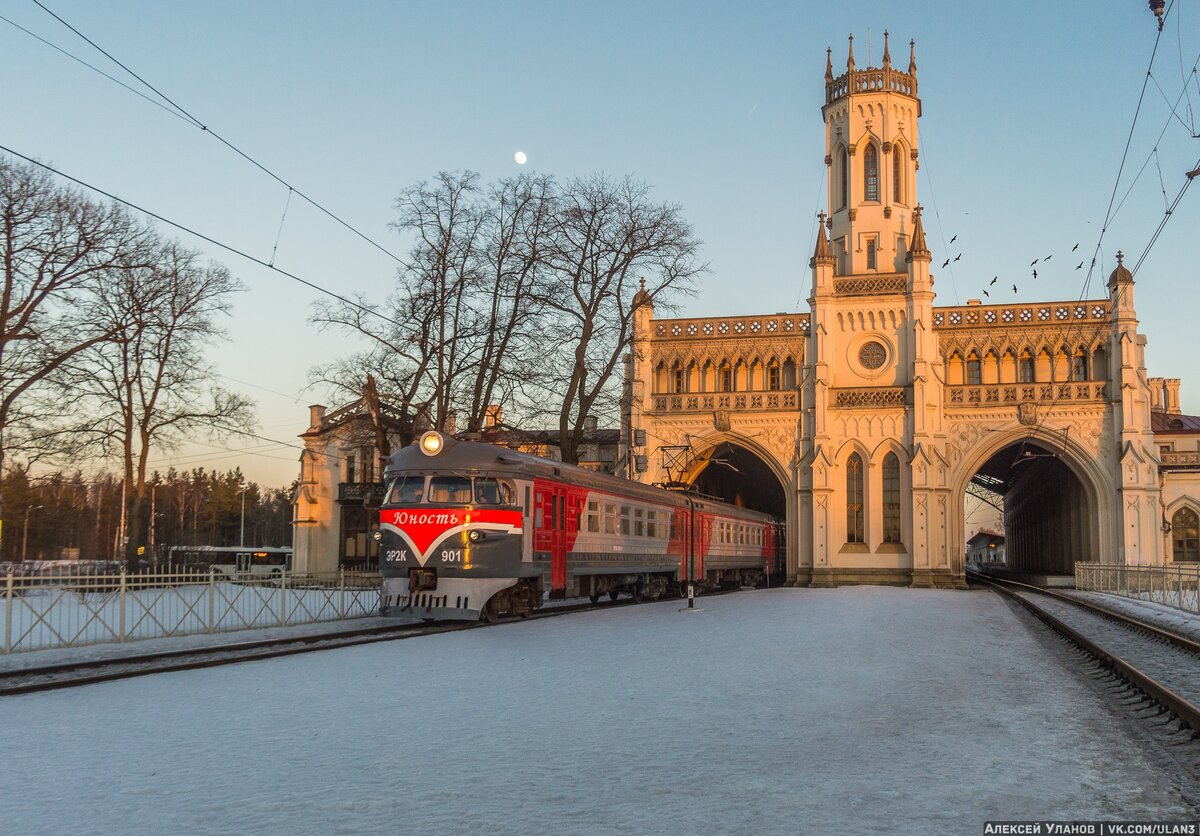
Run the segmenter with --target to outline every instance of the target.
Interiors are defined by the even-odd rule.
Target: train
[[[390,457],[385,469],[385,492],[373,538],[379,543],[382,616],[410,620],[495,620],[503,616],[528,616],[550,599],[630,596],[636,601],[765,583],[782,572],[782,526],[773,516],[691,493],[651,486],[478,441],[462,440],[431,430]]]

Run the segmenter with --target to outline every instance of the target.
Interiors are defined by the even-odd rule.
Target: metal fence
[[[4,653],[247,629],[286,626],[363,617],[378,614],[380,585],[379,575],[341,572],[322,574],[281,573],[271,576],[249,576],[233,578],[218,572],[137,574],[119,572],[84,574],[73,572],[22,574],[9,570],[3,580]]]
[[[1129,566],[1095,563],[1075,563],[1076,589],[1103,592],[1155,603],[1190,612],[1200,612],[1200,565],[1138,566]]]

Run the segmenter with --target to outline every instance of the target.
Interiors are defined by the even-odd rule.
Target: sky
[[[1200,87],[1193,69],[1200,54],[1200,4],[1174,0],[1156,51],[1156,26],[1144,0],[1102,3],[796,3],[306,2],[41,2],[211,130],[201,131],[32,0],[6,0],[0,7],[0,72],[6,80],[0,144],[324,288],[381,299],[391,290],[405,242],[389,228],[398,192],[443,170],[474,170],[487,181],[528,171],[566,178],[600,172],[645,180],[657,199],[679,204],[701,240],[710,269],[683,315],[708,316],[804,310],[817,212],[826,207],[822,106],[826,47],[832,47],[835,73],[843,71],[851,32],[858,67],[880,64],[884,29],[891,31],[893,63],[907,67],[909,39],[915,39],[921,105],[919,190],[941,305],[966,303],[997,274],[1020,302],[1101,298],[1118,248],[1136,263],[1200,155]],[[353,340],[309,323],[317,291],[158,221],[158,228],[226,264],[245,286],[212,354],[223,384],[257,401],[261,440],[232,438],[156,456],[155,466],[234,468],[268,486],[286,485],[296,476],[299,439],[312,403],[338,404],[308,381],[311,367],[353,351]],[[1193,239],[1200,222],[1200,189],[1186,192],[1136,274],[1136,302],[1151,375],[1183,378],[1183,411],[1200,414],[1200,378],[1191,374],[1199,293]],[[1088,285],[1068,257],[1073,244],[1099,264]],[[1028,263],[1049,253],[1060,257],[1032,281]],[[281,180],[308,196],[360,234],[289,192]],[[84,60],[158,102],[137,95],[74,59]],[[219,141],[214,132],[277,176],[277,180]],[[950,269],[938,269],[944,258],[962,254]]]

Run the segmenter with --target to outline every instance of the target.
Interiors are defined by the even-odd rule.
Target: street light
[[[240,530],[239,547],[244,548],[245,511],[245,495],[248,485],[243,484],[241,494],[241,523]]]
[[[26,561],[27,538],[30,513],[34,510],[40,509],[44,507],[42,504],[37,506],[32,506],[27,508],[24,521],[22,542],[21,557],[22,562]]]

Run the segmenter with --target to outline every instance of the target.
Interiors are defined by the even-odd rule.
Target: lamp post
[[[241,521],[239,542],[239,546],[244,548],[245,511],[245,495],[248,485],[243,484],[241,495]]]
[[[40,509],[44,507],[42,504],[37,506],[32,506],[27,508],[24,521],[23,530],[21,556],[21,560],[23,563],[26,559],[27,537],[30,513],[34,510]]]

